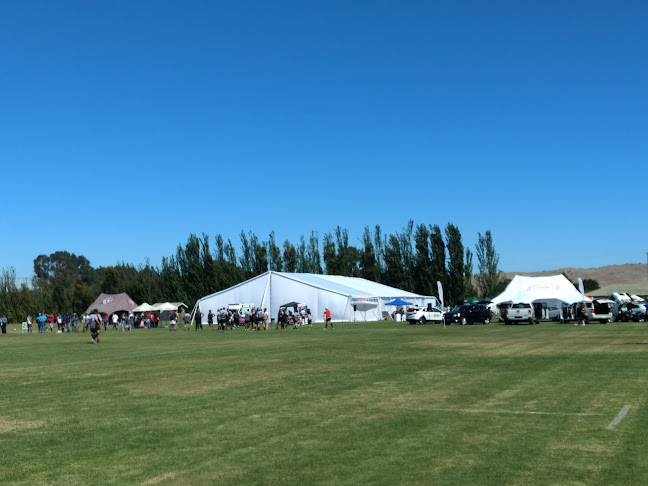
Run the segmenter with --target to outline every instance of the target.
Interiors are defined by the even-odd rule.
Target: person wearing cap
[[[326,308],[325,309],[325,329],[327,328],[330,323],[332,330],[333,328],[333,324],[331,318],[331,313],[328,307]]]

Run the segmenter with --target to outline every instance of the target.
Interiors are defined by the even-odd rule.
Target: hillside
[[[648,269],[646,264],[634,263],[636,264],[611,265],[595,268],[563,268],[555,270],[546,270],[535,272],[504,272],[505,277],[511,279],[516,275],[533,276],[541,276],[554,275],[564,273],[570,281],[575,282],[579,277],[583,279],[594,279],[603,287],[607,285],[625,283],[631,284],[648,282]]]

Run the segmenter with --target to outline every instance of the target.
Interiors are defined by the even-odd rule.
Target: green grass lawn
[[[227,333],[159,330],[103,333],[100,345],[92,345],[88,334],[23,334],[13,331],[0,337],[0,485],[95,484],[109,485],[294,484],[577,485],[645,484],[648,479],[648,382],[648,324],[642,323],[595,324],[585,328],[546,322],[536,326],[422,326],[397,323],[347,323],[325,331],[319,323],[312,330]],[[614,428],[608,427],[625,405],[632,408]]]

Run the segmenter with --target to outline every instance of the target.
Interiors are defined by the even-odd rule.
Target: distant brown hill
[[[511,279],[516,275],[533,276],[541,276],[554,275],[562,273],[572,282],[576,282],[579,277],[583,279],[592,279],[597,281],[601,287],[614,284],[631,284],[644,283],[648,282],[648,264],[634,264],[611,265],[595,268],[563,268],[555,270],[532,272],[504,272],[505,277]]]

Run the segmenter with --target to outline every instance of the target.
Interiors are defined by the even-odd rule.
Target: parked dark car
[[[492,317],[492,313],[485,304],[464,304],[455,307],[451,311],[444,314],[444,319],[447,325],[448,324],[458,323],[463,325],[477,323],[489,324]]]

